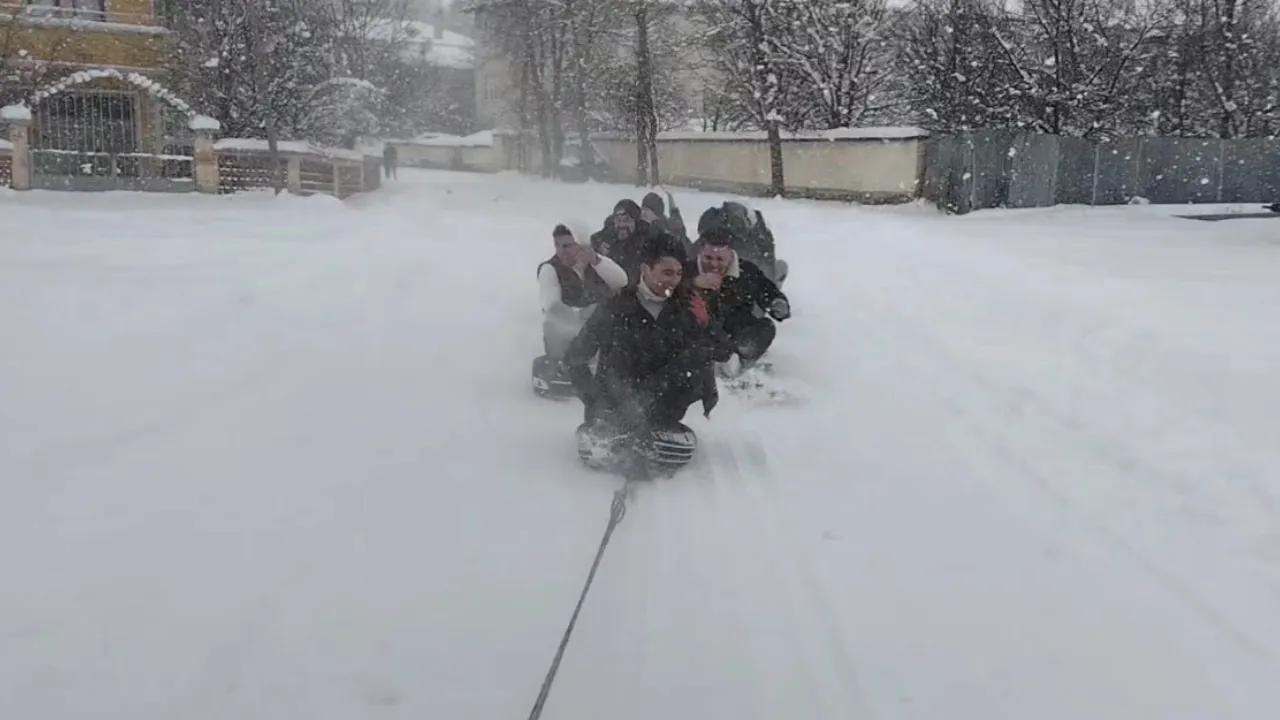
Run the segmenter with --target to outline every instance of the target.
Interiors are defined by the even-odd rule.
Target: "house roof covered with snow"
[[[396,21],[388,20],[373,25],[370,29],[370,37],[406,44],[405,57],[421,59],[435,66],[462,69],[475,69],[475,41],[468,36],[442,29],[438,31],[434,24],[418,21]]]

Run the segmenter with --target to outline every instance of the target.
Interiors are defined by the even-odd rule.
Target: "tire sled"
[[[533,360],[532,367],[532,386],[535,394],[545,398],[559,400],[571,398],[576,396],[576,392],[570,380],[561,363],[547,356],[543,355]]]
[[[650,431],[638,437],[633,434],[618,431],[603,423],[582,423],[576,430],[579,458],[591,469],[629,474],[639,469],[650,475],[671,475],[688,464],[696,453],[698,442],[696,434],[686,424],[678,423],[676,427]]]

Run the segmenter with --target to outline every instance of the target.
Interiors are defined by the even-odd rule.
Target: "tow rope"
[[[578,600],[529,716],[529,720],[539,720],[550,692],[573,631],[607,547],[614,532],[626,514],[628,493],[634,478],[628,478],[623,487],[614,493],[608,522]]]

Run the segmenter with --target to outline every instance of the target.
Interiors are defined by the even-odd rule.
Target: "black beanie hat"
[[[713,225],[702,232],[697,243],[704,245],[716,247],[732,247],[733,235],[727,228],[717,225]]]
[[[642,208],[648,209],[658,216],[665,216],[665,203],[662,197],[656,193],[650,192],[644,196],[641,202]]]
[[[640,206],[630,199],[622,199],[614,207],[612,214],[617,215],[621,214],[626,215],[635,220],[639,220],[641,213]]]

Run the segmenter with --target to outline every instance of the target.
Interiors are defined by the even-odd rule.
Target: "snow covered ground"
[[[690,412],[704,451],[681,477],[639,489],[606,555],[543,716],[547,720],[869,719],[916,720],[1260,720],[1280,714],[1280,385],[1280,221],[1190,222],[1161,207],[1069,208],[942,217],[920,207],[869,209],[805,202],[762,201],[787,261],[795,317],[782,326],[771,383],[792,401],[770,405],[760,393],[728,394],[709,422]],[[529,391],[529,361],[540,350],[534,264],[550,254],[549,228],[576,215],[596,225],[628,187],[563,185],[513,177],[405,171],[384,193],[359,199],[0,193],[0,717],[114,720],[441,718],[498,720],[528,715],[604,529],[616,481],[578,467],[571,437],[581,408],[539,400]],[[677,192],[692,220],[719,196]]]

